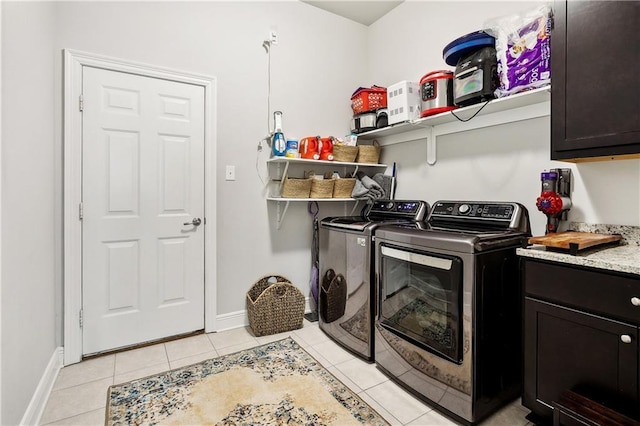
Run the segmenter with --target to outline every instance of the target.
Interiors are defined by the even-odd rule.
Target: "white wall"
[[[272,48],[271,110],[282,110],[284,130],[286,135],[343,135],[349,130],[349,96],[366,74],[366,50],[353,47],[366,45],[366,27],[300,2],[160,2],[156,3],[56,2],[57,14],[55,52],[68,48],[214,76],[218,85],[217,115],[218,197],[218,315],[245,310],[245,293],[256,280],[269,273],[278,273],[286,276],[308,293],[310,258],[311,223],[304,202],[290,206],[281,230],[275,230],[275,204],[267,204],[261,181],[256,170],[257,142],[268,133],[272,118],[267,111],[267,54],[261,45],[272,25],[278,28],[279,44]],[[224,180],[225,165],[236,165],[237,181],[229,182]],[[259,158],[259,170],[265,175],[265,161],[269,156],[266,145]],[[60,93],[60,78],[56,78],[56,94]],[[56,70],[61,66],[58,54]]]
[[[22,3],[2,2],[2,233],[2,337],[1,348],[2,424],[15,424],[20,421],[44,370],[57,345],[55,318],[54,212],[55,198],[60,196],[60,189],[54,187],[54,164],[61,154],[54,151],[54,86],[53,82],[54,52],[52,43],[54,31],[54,4]]]
[[[271,110],[283,110],[285,134],[294,136],[346,134],[349,124],[349,95],[366,75],[366,27],[300,2],[2,2],[2,115],[2,233],[2,425],[19,422],[50,357],[62,339],[62,49],[68,48],[217,77],[218,203],[218,314],[245,310],[245,294],[252,283],[266,273],[284,274],[308,294],[311,224],[304,202],[291,207],[281,230],[275,230],[275,205],[267,205],[259,172],[264,179],[267,148],[256,158],[258,141],[266,135],[272,118],[267,109],[267,56],[261,44],[271,27],[276,27],[281,41],[272,51]],[[224,166],[228,163],[237,166],[237,181],[224,182]],[[322,214],[345,211],[335,205],[332,211],[323,207]]]
[[[405,2],[369,28],[297,1],[270,2],[3,2],[2,7],[2,384],[2,424],[14,424],[21,418],[49,357],[62,340],[62,237],[62,49],[69,48],[217,77],[218,269],[218,315],[245,310],[245,292],[262,274],[275,273],[287,276],[308,294],[311,222],[304,203],[291,204],[281,230],[275,230],[275,204],[268,204],[258,172],[265,175],[266,148],[256,159],[258,141],[266,134],[272,119],[267,110],[267,56],[261,45],[271,27],[277,27],[281,43],[272,50],[271,110],[283,110],[285,133],[290,136],[342,135],[349,130],[349,96],[356,87],[376,83],[384,86],[405,79],[418,79],[426,72],[443,67],[441,48],[455,37],[478,28],[483,17],[522,9],[527,3],[435,2]],[[438,163],[433,168],[426,165],[426,147],[416,142],[385,148],[382,161],[399,163],[398,197],[426,199],[429,203],[441,198],[503,198],[521,201],[530,208],[538,233],[545,219],[532,206],[539,189],[539,171],[559,165],[549,161],[548,119],[535,119],[525,126],[518,124],[442,137],[438,149]],[[637,225],[640,221],[640,162],[634,161],[572,165],[577,180],[571,219]],[[320,216],[348,213],[351,206],[321,205]],[[224,182],[224,165],[236,165],[237,181]]]
[[[3,176],[2,169],[2,150],[0,145],[0,241],[2,241],[2,185],[3,181],[2,176]],[[2,342],[2,266],[2,254],[1,243],[0,245],[0,342]],[[0,423],[2,420],[2,352],[0,349]],[[0,3],[0,58],[2,51],[1,43],[2,25],[2,6]],[[0,98],[0,139],[1,141],[2,123],[2,101]],[[2,71],[0,65],[0,93],[2,93]]]
[[[529,210],[534,234],[543,235],[546,217],[535,208],[535,200],[540,191],[540,171],[554,167],[572,168],[574,181],[573,198],[574,207],[569,211],[569,221],[634,225],[640,225],[640,160],[574,164],[550,161],[550,142],[549,117],[438,137],[437,162],[433,167],[426,164],[426,145],[420,141],[387,146],[383,149],[382,162],[398,162],[398,184],[397,197],[402,198],[421,198],[431,203],[440,199],[504,200],[522,202]],[[450,69],[442,58],[443,47],[451,41],[467,33],[482,29],[484,21],[501,16],[525,11],[537,6],[539,2],[423,1],[406,1],[369,27],[369,67],[371,83],[387,86],[402,80],[418,81],[425,73],[439,69]]]

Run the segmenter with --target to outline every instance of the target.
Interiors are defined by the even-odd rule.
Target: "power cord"
[[[266,186],[268,182],[264,180],[260,172],[259,166],[260,162],[260,153],[262,150],[262,141],[266,141],[268,146],[270,143],[270,139],[269,135],[258,142],[256,158],[255,165],[256,172],[263,186]]]
[[[466,119],[462,119],[455,114],[453,110],[450,111],[453,116],[457,119],[462,122],[467,122],[474,118],[484,107],[489,104],[491,100],[487,100],[482,107],[477,110],[470,118]]]
[[[268,79],[267,84],[267,129],[268,135],[258,141],[255,166],[257,174],[264,187],[267,184],[260,173],[259,166],[260,153],[262,152],[263,148],[262,143],[266,142],[268,148],[271,149],[271,140],[273,133],[270,129],[270,106],[271,84],[271,46],[272,44],[270,40],[263,40],[262,46],[265,50],[268,58],[267,65],[267,75]]]
[[[467,119],[463,119],[459,117],[455,114],[454,110],[449,111],[456,119],[462,122],[467,122],[474,118],[483,108],[491,102],[491,99],[485,102],[472,116]],[[432,127],[430,126],[421,126],[420,123],[421,118],[419,117],[417,118],[409,121],[409,123],[418,127],[427,128]]]
[[[271,81],[271,40],[264,40],[262,45],[265,49],[268,57],[268,64],[267,73],[268,79],[267,105],[267,129],[272,137],[272,133],[270,130],[270,125],[269,123],[271,110],[270,107]]]

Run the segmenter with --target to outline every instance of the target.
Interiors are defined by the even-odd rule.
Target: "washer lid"
[[[360,216],[347,216],[343,217],[328,217],[321,220],[321,226],[327,228],[340,228],[364,232],[373,222],[367,219]]]
[[[363,232],[372,232],[381,225],[404,225],[418,223],[408,218],[395,218],[373,219],[365,219],[359,216],[348,216],[346,217],[329,217],[324,219],[320,222],[320,226],[324,228],[334,228]]]

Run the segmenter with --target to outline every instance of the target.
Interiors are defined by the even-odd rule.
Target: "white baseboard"
[[[242,310],[225,314],[217,315],[216,318],[216,332],[221,332],[227,330],[248,326],[249,324],[247,312],[246,310]],[[311,312],[310,302],[308,301],[311,300],[307,297],[305,300],[305,313]]]
[[[216,332],[219,332],[232,329],[237,328],[243,327],[248,325],[248,318],[246,309],[239,311],[218,315],[216,317]]]
[[[57,347],[54,351],[26,410],[19,425],[39,425],[43,413],[53,387],[57,378],[59,372],[63,365],[63,347]]]

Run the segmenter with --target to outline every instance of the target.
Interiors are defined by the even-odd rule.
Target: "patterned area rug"
[[[345,321],[339,324],[346,331],[363,342],[368,343],[369,337],[368,335],[369,331],[369,323],[368,325],[369,318],[367,314],[367,306],[362,306],[352,317]]]
[[[197,425],[208,424],[229,425],[388,425],[386,421],[375,411],[324,368],[292,339],[286,339],[145,378],[109,387],[106,425],[136,424]]]
[[[387,321],[392,324],[397,324],[406,330],[440,344],[447,349],[456,346],[456,335],[455,337],[453,331],[448,325],[448,317],[452,314],[449,314],[444,310],[435,306],[424,300],[416,298],[399,310],[390,318]]]

